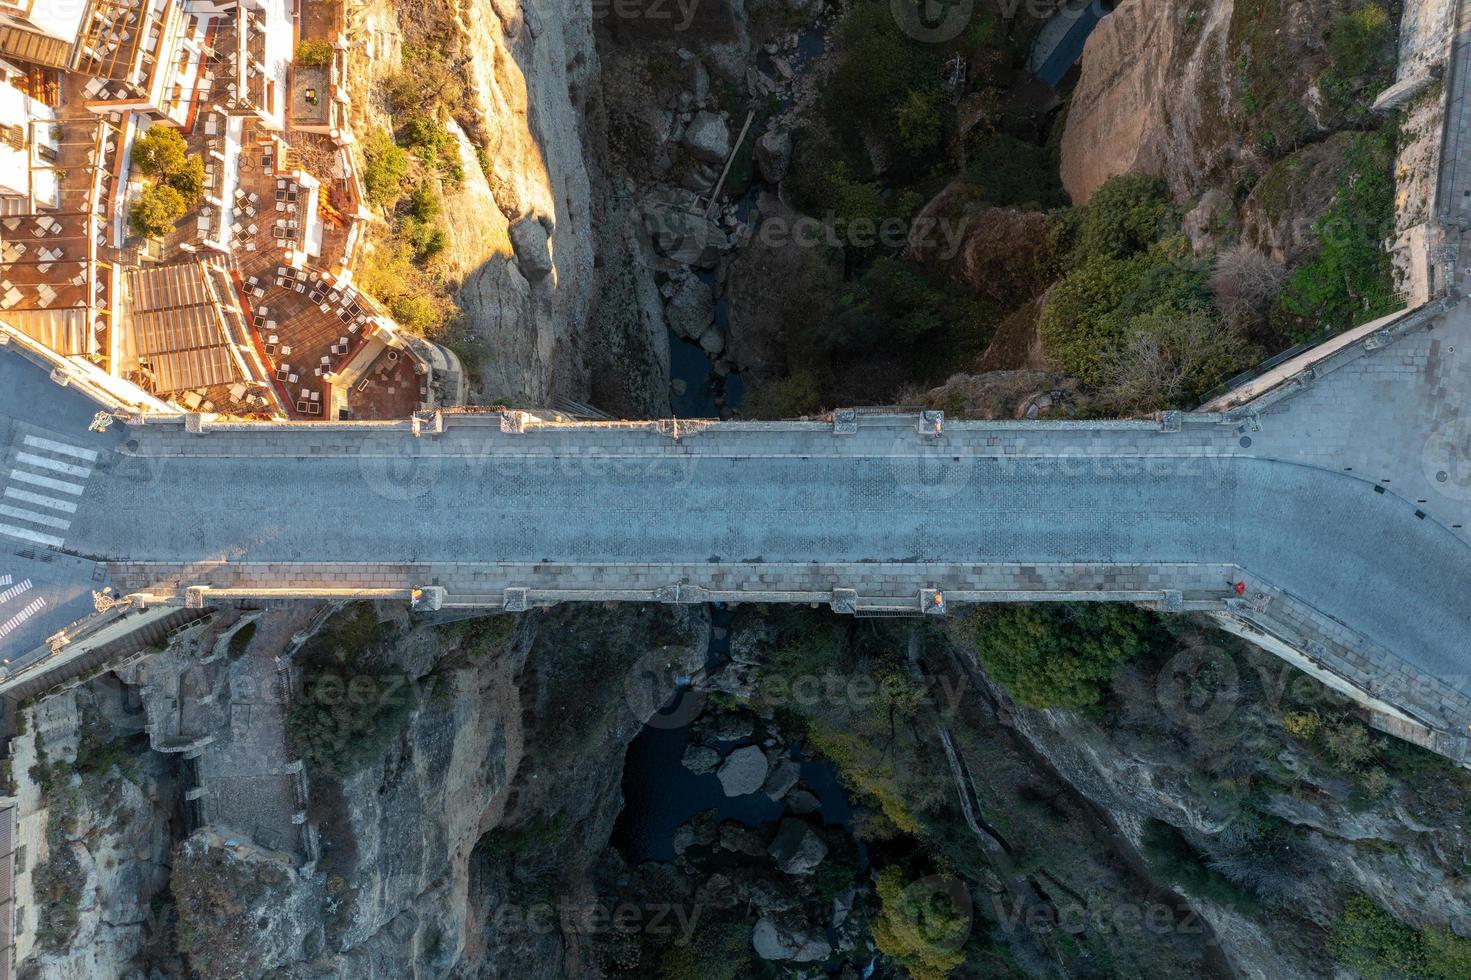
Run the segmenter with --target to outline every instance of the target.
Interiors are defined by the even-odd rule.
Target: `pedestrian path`
[[[26,433],[14,441],[6,460],[5,484],[0,496],[0,536],[54,549],[61,549],[98,456],[96,451],[50,437]],[[0,637],[5,634],[0,623]]]
[[[45,598],[38,596],[30,597],[17,611],[12,603],[31,592],[33,585],[29,577],[14,585],[12,575],[2,575],[0,579],[0,640],[8,636],[46,606]]]

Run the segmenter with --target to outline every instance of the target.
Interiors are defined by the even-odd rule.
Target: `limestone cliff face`
[[[1125,0],[1090,36],[1083,54],[1081,79],[1071,98],[1061,150],[1061,180],[1075,204],[1084,204],[1106,177],[1125,172],[1144,172],[1164,178],[1178,201],[1190,199],[1240,166],[1259,173],[1274,156],[1342,127],[1319,93],[1316,80],[1328,66],[1324,40],[1332,18],[1353,6],[1342,2],[1309,3],[1304,0],[1208,0],[1184,4],[1161,0]]]
[[[1121,696],[1138,706],[1135,715],[1103,728],[1071,711],[1006,708],[1006,721],[1059,776],[1100,807],[1134,847],[1141,848],[1147,822],[1158,821],[1180,829],[1203,852],[1202,864],[1232,870],[1232,850],[1259,825],[1230,793],[1202,778],[1196,752],[1237,759],[1243,778],[1254,757],[1272,759],[1283,785],[1264,778],[1255,786],[1282,837],[1264,837],[1249,845],[1264,868],[1256,873],[1277,878],[1278,897],[1249,912],[1180,883],[1172,883],[1207,922],[1236,976],[1257,979],[1324,975],[1322,939],[1337,920],[1337,895],[1360,891],[1414,926],[1461,929],[1471,913],[1471,890],[1447,868],[1458,867],[1471,842],[1454,809],[1437,794],[1428,799],[1408,783],[1395,785],[1372,804],[1349,805],[1347,780],[1316,771],[1299,750],[1278,746],[1251,697],[1175,702],[1157,686],[1158,678],[1126,669],[1117,682]],[[1217,651],[1205,654],[1211,664],[1238,664],[1243,678],[1259,676],[1265,688],[1284,683],[1290,674],[1258,652],[1244,651],[1233,657]],[[1182,723],[1189,735],[1161,738],[1152,729],[1163,717],[1167,724]]]
[[[1071,100],[1061,151],[1061,181],[1075,204],[1085,204],[1097,186],[1114,174],[1139,171],[1165,176],[1177,192],[1191,190],[1218,157],[1234,149],[1202,139],[1209,115],[1216,115],[1231,96],[1225,51],[1233,0],[1210,0],[1200,24],[1187,31],[1183,6],[1160,0],[1125,0],[1092,33],[1084,50],[1081,78]]]
[[[586,398],[585,330],[600,287],[594,264],[593,187],[590,171],[597,154],[584,139],[588,92],[596,99],[598,68],[589,10],[581,4],[521,4],[512,0],[472,0],[443,12],[463,57],[467,104],[453,108],[471,137],[459,131],[464,181],[445,197],[445,224],[449,239],[443,262],[471,338],[484,352],[480,399],[541,406],[557,395]],[[400,67],[407,28],[423,14],[413,6],[372,0],[349,8],[349,23],[358,55],[352,59],[355,123],[362,129],[391,123],[375,105],[374,84]]]
[[[126,711],[117,688],[98,683],[66,691],[23,710],[23,730],[12,743],[12,764],[19,777],[17,848],[24,847],[28,856],[15,877],[18,918],[16,956],[34,978],[122,977],[143,959],[164,924],[149,904],[152,897],[167,890],[170,845],[169,809],[176,790],[171,766],[162,756],[149,752],[119,754],[114,765],[88,745],[140,733],[141,718]],[[85,778],[71,773],[72,763],[89,766]],[[51,765],[57,768],[51,777],[32,778]]]
[[[232,853],[200,833],[181,848],[174,882],[216,880],[245,913],[241,929],[222,930],[236,958],[284,977],[340,976],[374,980],[459,976],[582,976],[564,963],[579,957],[578,938],[554,930],[520,931],[497,924],[496,911],[515,896],[516,868],[557,866],[571,894],[602,848],[620,808],[621,755],[644,721],[644,700],[625,697],[625,676],[656,677],[647,706],[650,712],[672,691],[671,678],[703,663],[709,625],[702,609],[622,606],[616,609],[570,608],[520,617],[509,640],[486,646],[426,625],[407,630],[394,644],[393,667],[414,678],[416,709],[385,757],[343,781],[314,780],[310,812],[321,825],[323,859],[311,877],[231,873]],[[262,900],[293,913],[256,931],[252,908]],[[205,873],[180,875],[182,863]]]

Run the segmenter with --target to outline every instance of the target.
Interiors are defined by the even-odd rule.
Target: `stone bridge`
[[[1445,301],[1347,334],[1197,412],[1118,422],[958,422],[937,416],[845,413],[814,421],[564,423],[520,413],[436,414],[400,423],[246,423],[133,411],[105,394],[53,384],[43,357],[14,340],[0,351],[0,582],[0,652],[9,662],[1,690],[64,662],[67,642],[144,609],[295,598],[397,598],[429,608],[520,609],[563,601],[804,602],[860,615],[939,614],[960,603],[1047,600],[1134,601],[1166,610],[1202,610],[1354,695],[1441,752],[1464,759],[1471,713],[1471,457],[1471,308]],[[111,401],[116,423],[95,432],[96,396]],[[87,617],[111,590],[133,600]]]

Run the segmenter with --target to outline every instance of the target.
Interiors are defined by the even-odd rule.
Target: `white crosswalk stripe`
[[[44,598],[37,598],[28,604],[17,613],[0,624],[0,638],[3,638],[23,624],[28,619],[46,605]]]
[[[97,451],[45,436],[24,435],[7,460],[12,466],[5,475],[4,503],[0,503],[0,536],[53,548],[62,548],[77,509],[76,499],[82,496],[99,455]],[[0,603],[9,597],[9,592],[0,592]],[[32,613],[22,610],[21,621]],[[0,627],[0,637],[9,631]]]
[[[64,518],[57,517],[6,505],[0,505],[0,515],[16,518],[21,520],[65,530],[70,526],[70,521]]]
[[[31,589],[32,585],[31,580],[27,579],[18,584],[11,587],[0,593],[0,605]],[[11,577],[6,575],[5,580],[5,584],[9,584]]]
[[[23,442],[27,446],[74,457],[94,463],[99,455],[96,451],[74,446],[48,439],[34,436],[26,435]]]
[[[68,513],[75,513],[76,503],[8,487],[4,491],[4,497],[33,504],[51,509]]]
[[[50,459],[25,452],[17,453],[17,461],[31,467],[55,472],[70,476],[84,478],[91,474],[91,466],[82,466]]]

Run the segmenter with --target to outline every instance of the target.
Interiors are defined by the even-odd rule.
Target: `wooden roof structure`
[[[130,269],[127,274],[130,319],[137,355],[152,372],[155,391],[162,394],[247,380],[252,377],[236,344],[247,342],[243,332],[243,316],[226,272],[209,262],[199,259],[175,264]]]

